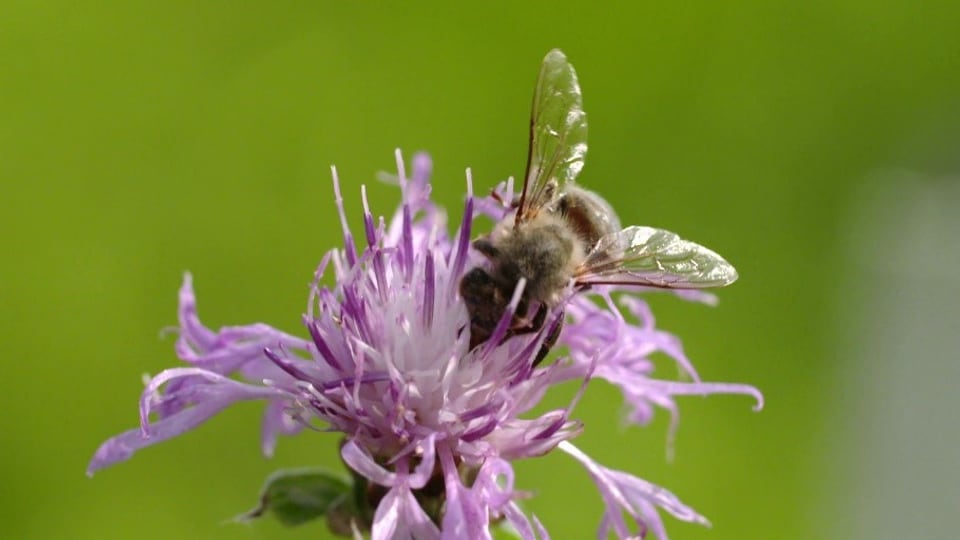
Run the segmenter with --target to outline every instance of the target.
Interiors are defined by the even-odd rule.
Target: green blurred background
[[[662,296],[652,298],[660,326],[681,336],[704,379],[754,383],[766,394],[767,408],[755,415],[745,397],[684,398],[674,461],[666,460],[666,412],[647,429],[625,428],[619,394],[600,382],[591,386],[576,413],[588,426],[577,444],[598,460],[666,486],[713,521],[710,530],[665,518],[673,539],[950,538],[951,512],[960,507],[951,412],[957,338],[958,250],[957,128],[960,122],[960,11],[954,2],[781,2],[487,3],[483,7],[436,3],[385,7],[371,3],[293,2],[43,2],[4,0],[0,5],[0,204],[4,261],[0,268],[2,379],[2,538],[328,538],[322,524],[289,531],[269,521],[241,527],[223,521],[252,505],[265,475],[286,465],[337,464],[336,437],[310,434],[282,440],[272,461],[259,455],[259,403],[236,406],[197,430],[87,479],[84,467],[101,440],[136,425],[141,375],[175,365],[171,339],[158,331],[175,323],[176,292],[184,270],[193,271],[203,320],[212,326],[262,321],[299,334],[309,278],[322,253],[339,241],[328,167],[337,164],[356,219],[360,183],[367,183],[377,212],[391,213],[398,193],[374,180],[376,171],[393,169],[393,148],[430,151],[435,161],[434,193],[458,217],[468,165],[480,191],[523,170],[529,98],[539,62],[548,48],[562,47],[579,71],[590,121],[590,151],[581,182],[609,197],[625,222],[666,227],[718,250],[739,267],[741,278],[713,309]],[[581,467],[558,453],[518,465],[518,486],[537,493],[528,505],[559,539],[593,537],[601,502]]]

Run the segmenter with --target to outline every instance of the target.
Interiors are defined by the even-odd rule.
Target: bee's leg
[[[546,310],[542,304],[537,306],[537,310],[532,319],[528,318],[529,304],[526,300],[520,299],[516,307],[511,324],[503,340],[504,342],[511,337],[518,335],[522,335],[538,331],[543,326],[546,316]]]
[[[484,237],[480,237],[472,242],[472,246],[479,252],[488,258],[492,260],[498,257],[500,252],[489,240]]]
[[[466,273],[461,280],[459,289],[460,295],[466,305],[470,318],[470,350],[488,340],[492,332],[503,313],[505,307],[505,303],[495,283],[489,273],[482,268],[476,267]],[[458,336],[462,333],[463,327],[458,332]]]
[[[537,310],[529,325],[529,332],[534,332],[540,330],[543,326],[546,320],[546,317],[548,313],[548,309],[545,304],[540,303],[537,307]],[[526,309],[522,315],[526,317]]]
[[[556,344],[563,327],[564,315],[560,312],[559,318],[554,326],[550,330],[543,342],[540,349],[531,366],[533,368],[537,367],[546,357],[550,351]]]
[[[533,333],[539,331],[544,327],[549,310],[546,305],[540,304],[532,319],[521,319],[521,323],[511,328],[507,333],[503,341],[515,336]],[[559,313],[559,319],[546,336],[531,366],[535,367],[542,362],[556,344],[563,327],[563,312]]]

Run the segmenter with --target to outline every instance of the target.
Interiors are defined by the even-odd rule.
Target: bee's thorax
[[[557,214],[542,212],[519,227],[512,227],[512,220],[502,222],[493,233],[492,238],[498,252],[494,260],[494,274],[507,287],[513,288],[521,277],[526,279],[524,298],[553,305],[558,302],[575,269],[583,262],[585,255],[583,243],[575,231]]]

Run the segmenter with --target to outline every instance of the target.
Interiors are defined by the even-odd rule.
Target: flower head
[[[362,191],[364,231],[359,243],[350,232],[335,168],[332,177],[345,245],[326,254],[317,269],[303,321],[308,339],[298,338],[260,323],[211,331],[199,321],[190,274],[186,275],[180,293],[178,355],[189,366],[167,369],[150,380],[140,400],[141,427],[108,439],[94,454],[88,473],[127,459],[137,450],[189,431],[234,402],[255,399],[267,402],[262,427],[262,452],[271,456],[279,435],[294,435],[309,426],[342,433],[341,457],[356,479],[368,487],[370,509],[355,516],[354,530],[369,528],[372,538],[490,538],[490,523],[505,518],[525,540],[548,536],[542,525],[520,509],[511,462],[561,449],[582,463],[598,487],[607,508],[600,531],[602,539],[611,531],[624,538],[651,530],[665,538],[657,507],[684,521],[707,522],[668,492],[629,474],[601,467],[569,442],[583,432],[583,425],[570,417],[578,396],[566,407],[537,415],[529,413],[551,387],[563,382],[603,378],[620,388],[630,407],[629,421],[647,423],[655,406],[667,408],[676,423],[676,394],[747,393],[762,404],[760,393],[746,385],[701,383],[675,337],[656,329],[647,305],[635,296],[623,296],[618,307],[611,288],[595,292],[594,299],[578,294],[550,312],[546,324],[536,332],[509,337],[506,330],[520,299],[522,282],[489,341],[470,350],[468,311],[457,291],[462,275],[476,264],[469,245],[476,212],[499,218],[505,210],[491,198],[475,199],[469,186],[462,220],[454,237],[447,236],[446,214],[430,200],[430,160],[425,154],[415,156],[409,179],[398,151],[398,177],[403,203],[389,221],[374,218]],[[667,353],[690,377],[691,383],[652,379],[651,353]],[[562,316],[566,321],[559,340],[567,355],[547,365],[536,365],[535,359]],[[636,527],[624,522],[624,512],[636,521]],[[332,286],[320,285],[332,272]],[[505,183],[500,193],[513,190]]]

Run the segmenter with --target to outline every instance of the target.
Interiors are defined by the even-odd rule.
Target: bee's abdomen
[[[482,268],[476,267],[465,274],[460,283],[460,294],[467,308],[470,319],[470,349],[488,340],[497,323],[504,313],[508,302],[505,298],[500,288],[488,272]]]

